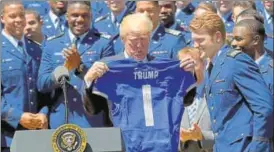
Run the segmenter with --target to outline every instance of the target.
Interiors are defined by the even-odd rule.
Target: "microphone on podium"
[[[66,85],[69,80],[70,80],[69,76],[69,72],[67,68],[63,66],[60,66],[56,67],[53,73],[54,78],[57,83],[61,86],[64,96],[65,113],[65,123],[68,124],[68,108],[67,91],[67,85]]]

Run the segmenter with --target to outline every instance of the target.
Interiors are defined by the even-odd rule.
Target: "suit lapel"
[[[69,37],[68,31],[66,31],[64,35],[64,39],[61,39],[60,42],[62,44],[68,48],[69,47],[71,47],[71,43],[72,43]],[[61,53],[61,50],[60,51]]]
[[[80,43],[80,45],[78,51],[80,55],[80,56],[85,53],[88,49],[90,49],[95,41],[96,41],[97,37],[96,38],[90,29],[87,35],[86,35]]]
[[[209,87],[211,87],[214,81],[222,69],[222,66],[224,62],[223,58],[220,56],[218,58],[217,56],[217,61],[216,61],[214,66],[213,67],[211,74],[209,77]],[[224,53],[222,54],[227,54],[225,53]]]
[[[165,30],[165,27],[164,29],[163,25],[159,25],[159,26],[154,33],[151,38],[150,43],[149,52],[152,52],[156,50],[162,45],[161,40],[162,40],[165,33],[164,34]]]
[[[2,47],[4,48],[9,46],[7,45],[13,46],[10,48],[6,49],[8,53],[9,53],[14,56],[26,62],[26,60],[22,53],[20,53],[18,49],[7,39],[6,38],[3,34],[2,36],[3,40],[2,45],[3,45]]]
[[[48,13],[44,18],[43,22],[44,20],[45,29],[48,30],[46,31],[50,33],[50,35],[55,35],[57,31],[56,30],[52,21]]]
[[[32,57],[30,57],[36,53],[38,54],[39,52],[38,51],[40,50],[34,50],[36,49],[32,46],[34,45],[30,43],[33,43],[29,40],[25,38],[24,39],[25,43],[24,44],[25,48],[24,46],[26,53],[27,58],[26,56],[26,58],[27,64],[31,63]]]

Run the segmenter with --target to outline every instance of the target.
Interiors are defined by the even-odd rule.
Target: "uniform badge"
[[[82,129],[78,126],[73,124],[65,124],[56,129],[56,130],[52,136],[52,145],[54,152],[84,152],[84,151],[86,147],[87,139],[86,135]]]

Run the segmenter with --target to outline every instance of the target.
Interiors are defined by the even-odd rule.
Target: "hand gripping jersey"
[[[114,126],[121,128],[126,150],[128,152],[177,152],[178,147],[180,123],[183,111],[183,97],[186,93],[187,88],[194,84],[194,79],[191,73],[186,72],[179,67],[179,61],[169,61],[171,60],[155,61],[155,60],[145,63],[128,60],[121,60],[107,63],[110,70],[96,81],[93,93],[97,93],[102,95],[108,99],[110,105],[110,109]]]

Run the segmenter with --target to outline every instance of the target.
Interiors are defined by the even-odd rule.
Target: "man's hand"
[[[30,112],[26,112],[22,114],[21,118],[19,123],[24,127],[28,129],[35,129],[40,127],[41,125],[41,120],[37,119],[38,116],[36,114],[28,113]]]
[[[190,128],[192,140],[196,141],[201,140],[202,140],[202,136],[203,138],[202,133],[200,127],[195,123],[191,129]]]
[[[44,129],[48,129],[48,120],[46,115],[41,113],[38,113],[37,116],[36,120],[37,119],[41,121],[41,125],[37,128]]]
[[[181,129],[180,138],[180,140],[183,142],[187,142],[185,141],[191,140],[195,141],[202,140],[202,133],[200,127],[196,124],[194,124],[192,128],[185,130],[187,129]]]
[[[182,59],[181,60],[180,67],[184,69],[185,71],[194,72],[196,62],[195,61],[191,56],[188,56]]]
[[[185,142],[189,140],[191,140],[191,135],[190,130],[182,128],[180,132],[180,141]]]
[[[84,79],[87,82],[91,82],[102,76],[103,74],[109,70],[106,64],[102,62],[95,62],[92,66],[88,71],[85,76]]]
[[[72,47],[67,49],[66,47],[62,52],[64,57],[66,58],[64,65],[70,72],[73,69],[75,69],[79,67],[81,60],[80,56],[77,50],[75,45],[73,43]]]

